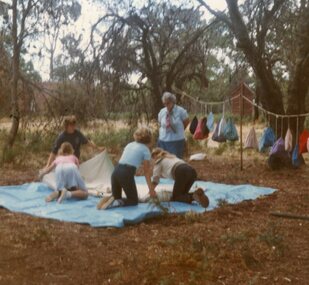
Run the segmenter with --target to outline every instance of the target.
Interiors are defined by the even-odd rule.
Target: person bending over
[[[79,171],[79,161],[77,157],[73,154],[74,150],[71,144],[67,142],[61,144],[61,145],[57,156],[50,166],[42,170],[40,174],[40,178],[51,171],[55,168],[56,186],[57,190],[50,194],[45,200],[46,202],[50,202],[56,199],[60,203],[65,199],[73,198],[82,199],[87,199],[88,195],[88,191]]]
[[[175,180],[172,196],[171,200],[190,204],[194,201],[198,202],[202,207],[207,208],[209,204],[209,199],[204,193],[203,189],[199,188],[193,193],[189,193],[190,189],[197,177],[197,174],[194,168],[193,168],[188,164],[184,161],[178,158],[174,155],[160,148],[155,148],[152,152],[152,157],[155,162],[152,179],[153,189],[158,185],[161,177],[165,178],[169,178]]]
[[[132,206],[138,204],[138,196],[137,189],[134,177],[137,169],[143,164],[145,178],[149,189],[149,193],[152,197],[156,195],[154,190],[152,189],[150,164],[151,154],[149,149],[149,145],[151,142],[152,137],[151,132],[148,128],[143,127],[136,130],[134,134],[134,142],[129,143],[124,149],[124,150],[118,164],[113,171],[111,178],[112,196],[110,197],[103,197],[97,205],[97,209],[105,209],[122,206]],[[126,198],[122,198],[122,188],[126,194]]]

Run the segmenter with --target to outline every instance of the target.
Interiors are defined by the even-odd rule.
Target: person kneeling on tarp
[[[193,168],[184,161],[178,158],[174,155],[160,148],[155,148],[152,152],[152,157],[155,161],[155,165],[154,165],[152,182],[155,188],[159,183],[160,177],[173,179],[175,182],[173,188],[173,192],[171,200],[190,204],[194,201],[198,202],[202,207],[207,208],[209,204],[209,199],[204,193],[203,189],[199,188],[193,193],[189,193],[190,189],[197,177],[197,174],[194,168]]]
[[[152,137],[151,132],[148,128],[140,128],[135,131],[134,136],[135,141],[130,143],[125,147],[118,164],[113,171],[111,178],[112,196],[110,197],[103,197],[97,205],[97,209],[105,209],[123,206],[133,206],[138,204],[138,196],[137,189],[134,177],[137,169],[143,164],[144,172],[150,195],[152,197],[156,196],[156,194],[152,187],[151,180],[150,161],[151,157],[150,151],[148,146],[151,142]],[[126,194],[126,198],[121,198],[122,188]]]
[[[87,199],[88,193],[86,186],[82,178],[78,168],[79,164],[78,158],[73,154],[74,152],[73,146],[69,142],[65,142],[61,144],[61,145],[56,158],[51,164],[50,166],[46,168],[41,171],[39,177],[40,179],[55,168],[55,172],[56,180],[57,190],[50,194],[45,200],[46,202],[50,202],[57,199],[58,203],[60,203],[65,199],[72,198],[83,199]]]

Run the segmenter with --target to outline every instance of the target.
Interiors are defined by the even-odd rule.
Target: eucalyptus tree
[[[214,10],[203,0],[196,0],[219,20],[227,26],[237,41],[237,47],[242,51],[253,70],[261,89],[260,96],[260,100],[263,106],[269,111],[281,114],[301,114],[308,110],[308,106],[306,106],[306,96],[308,96],[309,78],[309,5],[308,1],[276,0],[245,0],[241,6],[237,0],[226,0],[227,8],[227,12]],[[301,126],[304,120],[300,120]],[[287,102],[285,107],[285,97]],[[295,132],[295,124],[293,128]]]
[[[151,0],[140,8],[134,7],[131,2],[122,1],[122,4],[114,2],[107,7],[107,13],[98,20],[92,28],[91,46],[93,49],[94,65],[103,74],[111,76],[109,84],[117,85],[117,90],[132,90],[143,97],[146,105],[150,103],[153,117],[157,115],[158,110],[162,107],[161,98],[162,92],[166,90],[171,91],[176,87],[183,90],[189,81],[198,81],[200,86],[206,90],[208,83],[208,79],[206,75],[211,40],[209,31],[213,24],[209,24],[201,18],[201,14],[195,7],[181,6],[175,6],[168,1],[162,3]],[[142,94],[148,94],[147,99]]]
[[[44,1],[44,12],[46,16],[43,19],[43,31],[44,35],[45,48],[49,56],[49,66],[50,64],[49,73],[49,79],[52,81],[54,78],[54,58],[57,47],[60,43],[59,39],[61,38],[61,32],[64,32],[64,29],[73,23],[77,21],[81,14],[81,4],[77,1],[60,0],[58,1]]]
[[[7,149],[13,146],[19,128],[20,116],[19,101],[21,90],[19,90],[20,81],[27,82],[28,79],[26,74],[22,71],[22,55],[31,51],[31,48],[34,48],[34,40],[41,36],[42,29],[46,31],[42,24],[49,16],[56,17],[51,13],[52,2],[58,2],[62,3],[65,1],[55,0],[50,1],[28,0],[12,0],[11,4],[8,8],[8,15],[6,23],[6,34],[9,38],[7,46],[5,47],[8,55],[8,63],[10,67],[9,75],[10,83],[10,92],[11,110],[10,115],[12,122],[4,148],[4,154]]]

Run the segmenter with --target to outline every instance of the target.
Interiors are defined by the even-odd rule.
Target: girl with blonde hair
[[[209,199],[204,193],[203,189],[199,188],[193,193],[189,193],[190,190],[194,182],[197,178],[197,174],[194,168],[181,159],[170,153],[160,148],[155,148],[152,152],[152,158],[154,159],[155,163],[153,171],[153,179],[152,177],[153,190],[159,184],[160,178],[169,178],[175,181],[173,188],[172,201],[176,201],[190,204],[194,201],[198,202],[201,206],[207,208],[209,204]]]
[[[105,209],[122,206],[132,206],[138,204],[138,196],[137,189],[134,177],[137,169],[143,164],[144,173],[149,190],[150,196],[155,196],[155,193],[152,187],[150,165],[151,154],[149,148],[152,139],[152,135],[150,129],[143,127],[136,130],[133,136],[134,137],[134,141],[126,145],[118,164],[113,171],[111,179],[112,195],[111,197],[103,197],[97,205],[97,209]],[[126,198],[122,198],[122,188],[126,194]]]
[[[52,162],[50,166],[42,170],[39,178],[41,178],[46,174],[55,169],[56,183],[56,190],[45,199],[46,202],[50,202],[57,199],[58,203],[61,203],[65,199],[73,198],[82,199],[86,199],[88,196],[88,192],[85,184],[81,176],[78,168],[79,166],[79,161],[77,157],[73,154],[74,152],[73,146],[67,142],[63,142],[60,147],[56,159]]]

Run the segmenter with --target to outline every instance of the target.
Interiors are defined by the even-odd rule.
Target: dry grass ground
[[[105,228],[95,229],[88,226],[37,218],[0,209],[0,284],[162,284],[224,284],[228,285],[245,284],[251,285],[295,284],[304,285],[309,283],[309,221],[279,218],[269,215],[273,211],[280,211],[303,215],[309,215],[309,199],[308,186],[309,170],[308,166],[298,170],[284,170],[273,172],[268,169],[263,158],[252,153],[245,156],[244,171],[240,172],[238,154],[227,151],[221,155],[209,155],[206,160],[191,163],[198,171],[200,179],[216,182],[234,184],[249,183],[279,189],[274,195],[253,201],[246,201],[237,205],[227,205],[223,203],[219,209],[199,215],[191,213],[181,216],[164,216],[121,229]],[[0,185],[19,184],[33,180],[37,174],[35,169],[16,169],[7,167],[0,169]]]

